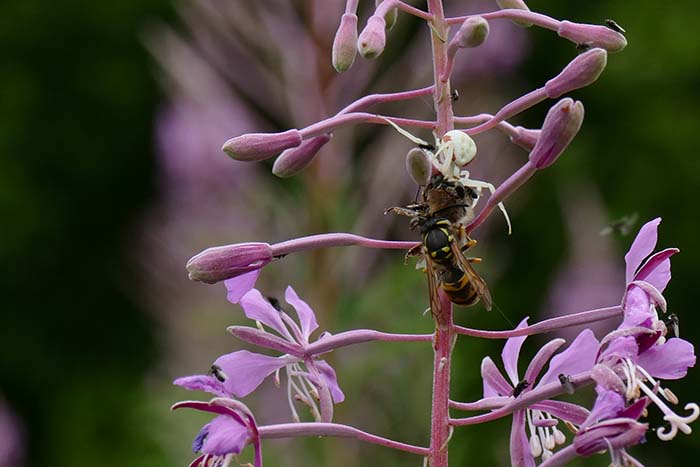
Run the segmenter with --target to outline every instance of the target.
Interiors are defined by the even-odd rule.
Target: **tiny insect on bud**
[[[568,146],[578,132],[582,124],[584,116],[584,108],[580,101],[575,102],[569,98],[565,98],[560,101],[549,110],[543,124],[540,137],[537,142],[529,157],[531,161],[537,169],[542,169],[552,165]]]
[[[311,163],[319,151],[331,138],[332,134],[325,134],[303,141],[298,147],[286,150],[277,157],[273,166],[272,173],[279,177],[290,177],[301,171]]]
[[[186,268],[189,273],[189,278],[194,281],[199,281],[211,284],[238,276],[248,272],[262,268],[273,259],[271,246],[266,243],[251,242],[221,246],[209,248],[191,258],[187,263]]]
[[[405,161],[407,171],[415,183],[420,186],[424,186],[428,184],[432,174],[432,163],[424,150],[417,148],[413,148],[407,153]]]
[[[528,7],[523,0],[496,0],[496,4],[497,3],[501,9],[517,9],[526,11],[530,11],[529,7]],[[527,22],[519,21],[512,21],[516,24],[523,27],[529,27],[533,25]]]
[[[357,48],[361,55],[368,59],[372,59],[378,57],[384,50],[386,43],[386,22],[384,18],[380,16],[373,16],[369,18],[366,26],[361,33],[357,42]]]
[[[587,44],[593,47],[603,48],[609,52],[614,53],[622,51],[627,45],[627,40],[620,30],[608,26],[574,23],[566,20],[561,22],[557,32],[559,36],[567,39],[577,44]]]
[[[594,48],[583,53],[575,58],[564,68],[560,74],[545,83],[545,91],[548,98],[555,99],[573,90],[584,87],[594,82],[600,75],[604,69],[607,63],[607,55],[606,51],[600,48]]]
[[[460,48],[469,48],[478,47],[486,41],[489,33],[489,23],[483,17],[477,16],[475,17],[471,17],[464,21],[459,29],[451,41],[451,43]]]
[[[341,16],[341,21],[334,39],[332,49],[332,63],[334,68],[339,72],[347,71],[352,65],[356,56],[358,35],[357,28],[358,19],[356,15],[352,13],[346,13]]]
[[[224,143],[222,150],[233,159],[241,161],[258,161],[265,160],[278,154],[283,150],[299,146],[302,142],[302,137],[299,131],[295,129],[293,129],[279,133],[254,133],[246,134],[230,139]]]

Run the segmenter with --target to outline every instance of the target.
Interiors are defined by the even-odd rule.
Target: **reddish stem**
[[[452,304],[443,291],[438,290],[440,310],[433,310],[436,327],[434,341],[434,363],[431,426],[430,459],[430,467],[448,467],[448,443],[451,431],[449,413],[450,376],[452,350],[457,337],[452,320]]]

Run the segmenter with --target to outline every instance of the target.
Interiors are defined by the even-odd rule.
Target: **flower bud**
[[[641,423],[631,418],[616,418],[608,420],[604,420],[589,428],[581,430],[575,435],[573,445],[576,453],[580,456],[586,457],[610,449],[620,449],[630,447],[643,442],[645,434],[649,427],[647,423]]]
[[[570,97],[561,100],[549,110],[543,124],[540,137],[530,154],[529,159],[537,169],[542,169],[552,165],[568,146],[578,132],[582,124],[584,116],[584,108],[580,101],[574,102]]]
[[[510,141],[515,144],[523,148],[528,151],[532,151],[540,137],[541,133],[541,130],[537,130],[529,129],[519,126],[515,128],[516,133],[510,136]]]
[[[286,149],[297,147],[302,143],[302,137],[299,131],[295,129],[292,129],[287,131],[279,133],[254,133],[246,134],[230,139],[224,143],[222,150],[233,159],[241,161],[260,161],[271,157]]]
[[[209,248],[191,258],[187,263],[186,268],[189,273],[190,280],[203,282],[211,284],[262,268],[272,260],[272,250],[270,244],[253,242],[227,245]]]
[[[585,44],[594,47],[602,48],[611,53],[620,52],[626,47],[627,41],[624,35],[608,27],[600,25],[580,24],[571,22],[566,20],[561,22],[557,32],[559,36],[578,44]]]
[[[311,163],[320,149],[331,139],[332,134],[324,134],[319,136],[311,138],[302,142],[298,147],[286,150],[276,159],[272,170],[273,174],[279,177],[290,177],[298,173]]]
[[[412,148],[406,155],[405,163],[406,169],[410,176],[417,185],[423,186],[427,185],[432,174],[432,163],[425,152],[419,148]]]
[[[357,41],[358,37],[357,26],[358,19],[356,15],[352,13],[346,13],[341,16],[341,21],[335,36],[332,48],[332,62],[335,69],[339,72],[347,71],[353,65],[357,50]]]
[[[594,48],[576,57],[564,68],[560,74],[545,83],[545,91],[548,98],[557,98],[570,91],[584,87],[594,82],[600,75],[604,69],[607,63],[607,52],[600,48]]]
[[[530,10],[523,0],[495,0],[501,9],[517,9],[527,11],[529,12]],[[527,22],[519,21],[513,21],[514,23],[523,27],[529,27],[533,25]]]
[[[379,16],[371,16],[368,21],[366,26],[358,38],[357,47],[361,55],[368,59],[372,59],[380,55],[384,50],[386,43],[386,22],[384,18]]]
[[[485,19],[479,16],[471,17],[463,22],[460,28],[451,41],[451,43],[460,48],[469,48],[478,47],[486,41],[489,33],[489,24]]]
[[[397,20],[398,16],[398,8],[391,8],[384,16],[386,24],[386,30],[391,30],[395,24]],[[375,0],[375,6],[379,6],[384,0]]]

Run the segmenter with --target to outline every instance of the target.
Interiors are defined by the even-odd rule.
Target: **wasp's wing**
[[[462,252],[456,242],[452,242],[451,245],[452,253],[462,269],[475,289],[483,304],[487,311],[491,310],[493,302],[488,286],[485,282],[474,269]]]
[[[436,272],[431,260],[430,260],[426,254],[424,257],[426,268],[426,273],[428,277],[429,298],[430,302],[430,306],[431,314],[435,315],[437,309],[439,311],[440,303],[438,292],[438,284],[436,276]]]

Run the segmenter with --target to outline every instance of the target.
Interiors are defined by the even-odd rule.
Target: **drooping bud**
[[[335,69],[339,72],[347,71],[352,65],[356,56],[358,35],[357,28],[358,17],[352,13],[346,13],[341,16],[341,21],[335,36],[332,48],[332,63]]]
[[[469,48],[478,47],[486,41],[489,33],[489,23],[482,16],[477,16],[475,17],[471,17],[464,21],[459,29],[451,41],[451,43],[460,48]]]
[[[357,42],[357,48],[361,55],[368,59],[372,59],[378,57],[384,50],[386,43],[386,22],[384,18],[380,16],[371,16],[368,21],[366,26],[361,33]]]
[[[386,30],[391,30],[396,23],[398,16],[398,8],[391,8],[384,16],[386,24]],[[384,0],[375,0],[375,6],[379,6]]]
[[[557,98],[570,91],[584,87],[594,82],[600,75],[604,69],[607,63],[607,53],[604,49],[598,48],[594,48],[578,56],[565,67],[560,74],[545,83],[545,91],[548,98]]]
[[[298,147],[286,150],[276,159],[272,170],[273,174],[279,177],[290,177],[301,171],[311,163],[320,149],[331,139],[332,134],[324,134],[319,136],[311,138],[302,142]]]
[[[501,9],[517,9],[526,11],[530,11],[529,7],[525,3],[523,0],[495,0]],[[519,21],[512,21],[516,24],[523,27],[529,27],[533,25],[527,22]]]
[[[254,133],[246,134],[230,139],[224,143],[222,150],[232,158],[241,161],[260,161],[276,155],[286,149],[297,147],[302,143],[302,137],[299,131],[295,129],[292,129],[287,131],[279,133]]]
[[[511,142],[527,150],[528,151],[532,151],[540,137],[541,133],[541,130],[528,129],[518,125],[515,129],[516,130],[515,134],[511,134],[510,139]]]
[[[419,148],[413,148],[407,153],[405,161],[406,169],[409,174],[415,183],[420,186],[423,186],[427,185],[432,174],[432,162],[424,151]]]
[[[609,27],[600,25],[580,24],[564,20],[561,22],[557,32],[559,36],[567,39],[577,44],[584,44],[589,46],[602,48],[611,53],[620,52],[626,47],[627,41],[624,35],[619,32],[614,30]]]
[[[531,153],[529,159],[537,169],[542,169],[552,165],[568,146],[578,132],[582,124],[584,116],[584,108],[580,101],[575,102],[570,98],[565,98],[556,103],[548,112],[543,124],[540,136]]]
[[[186,268],[189,273],[189,278],[194,281],[199,281],[211,284],[238,276],[248,272],[260,269],[269,263],[273,258],[271,246],[266,243],[251,242],[227,245],[209,248],[191,258],[187,263]]]

